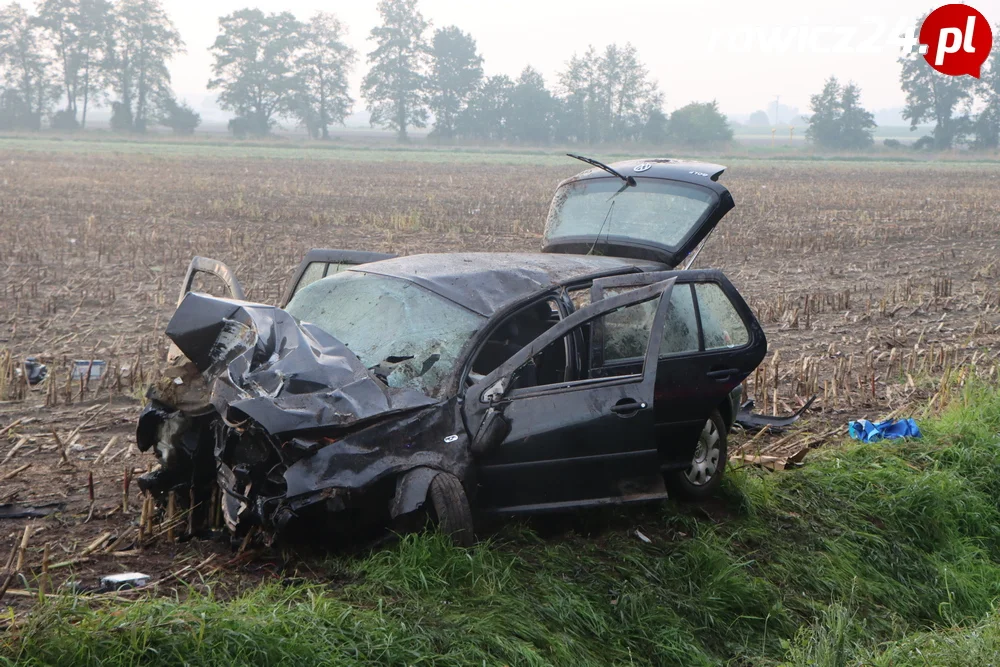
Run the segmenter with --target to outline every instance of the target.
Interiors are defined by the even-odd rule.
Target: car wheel
[[[727,433],[725,422],[718,411],[713,411],[702,430],[690,465],[686,468],[672,471],[667,474],[668,485],[673,494],[685,499],[698,500],[710,497],[721,484],[727,460]]]
[[[434,515],[442,532],[450,536],[456,545],[465,547],[472,546],[474,539],[472,512],[464,489],[460,480],[452,474],[440,472],[433,480],[430,486],[429,495]]]

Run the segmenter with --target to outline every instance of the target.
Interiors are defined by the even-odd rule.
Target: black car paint
[[[555,298],[564,318],[572,316],[573,305],[565,292],[608,277],[638,276],[671,268],[700,243],[733,203],[727,190],[715,182],[724,167],[679,161],[643,160],[613,165],[624,169],[640,163],[652,164],[641,176],[684,181],[712,189],[719,197],[716,208],[686,239],[679,250],[627,242],[610,247],[619,257],[573,256],[565,253],[594,250],[593,239],[582,239],[577,245],[547,245],[541,255],[482,253],[419,256],[378,261],[349,269],[408,279],[490,319],[467,343],[444,400],[421,405],[419,400],[399,411],[362,409],[367,416],[340,424],[318,425],[306,409],[293,419],[278,419],[289,429],[279,438],[258,428],[224,424],[230,398],[219,398],[217,428],[233,437],[272,441],[282,453],[284,496],[242,506],[251,522],[278,529],[299,512],[321,503],[334,510],[370,500],[364,496],[374,483],[395,480],[388,511],[393,518],[420,509],[436,472],[447,471],[463,479],[470,496],[479,492],[480,508],[504,511],[529,511],[663,497],[661,463],[679,466],[689,462],[694,440],[665,447],[631,442],[632,450],[601,447],[599,440],[618,446],[625,438],[616,426],[627,425],[640,433],[664,418],[664,402],[683,399],[689,390],[678,378],[688,377],[699,360],[689,360],[687,367],[661,373],[679,360],[659,361],[654,389],[637,415],[609,417],[609,400],[580,388],[538,393],[532,409],[507,426],[522,443],[520,459],[509,450],[487,452],[479,462],[471,456],[470,443],[481,425],[482,411],[469,412],[464,382],[478,348],[510,313],[542,299]],[[532,452],[533,434],[514,430],[537,419],[554,418],[557,447],[572,447],[573,440],[562,436],[582,423],[560,423],[555,404],[562,400],[569,414],[606,417],[610,425],[601,438],[588,438],[584,448],[545,460]],[[739,402],[739,383],[766,353],[766,341],[758,323],[725,277],[720,278],[753,336],[743,355],[741,373],[712,388],[734,385],[718,406],[731,422]],[[359,262],[364,254],[328,250],[309,253],[290,283],[283,304],[291,297],[311,261]],[[148,434],[171,408],[155,402],[149,410],[157,413],[139,423],[147,435],[144,450],[152,446]],[[205,268],[225,279],[234,295],[242,289],[226,266],[202,259]],[[720,272],[674,272],[681,283],[721,277]],[[522,493],[520,486],[552,487],[555,474],[566,493]],[[220,460],[219,479],[225,486],[235,484],[234,470]],[[268,359],[267,354],[252,354],[241,369],[246,372]],[[229,493],[227,514],[239,511],[240,493]],[[592,169],[565,182],[606,176]],[[510,472],[532,468],[528,485]],[[335,389],[336,379],[317,382],[314,390]],[[621,477],[608,475],[609,463],[619,466]],[[628,383],[611,381],[604,388],[620,387]]]

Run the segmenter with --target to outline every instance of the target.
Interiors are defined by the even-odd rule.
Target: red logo
[[[986,18],[977,10],[967,5],[959,4],[948,4],[937,9],[928,15],[921,27],[919,35],[919,43],[926,48],[925,59],[933,69],[947,75],[957,76],[967,74],[979,79],[982,64],[987,60],[993,45],[992,29]]]

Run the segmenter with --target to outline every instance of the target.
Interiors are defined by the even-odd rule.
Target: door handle
[[[610,408],[611,412],[623,416],[630,416],[647,407],[645,402],[641,403],[631,399],[625,399]]]
[[[719,381],[723,381],[738,373],[739,369],[732,368],[730,369],[725,369],[710,371],[706,374],[707,377]]]

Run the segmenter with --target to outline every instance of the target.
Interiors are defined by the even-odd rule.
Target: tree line
[[[967,76],[947,76],[934,71],[923,57],[914,55],[901,57],[898,61],[901,67],[900,82],[907,99],[902,114],[914,130],[920,125],[934,123],[930,134],[913,143],[916,149],[948,150],[960,144],[982,150],[994,150],[1000,147],[1000,50],[994,49],[978,79]],[[808,117],[807,137],[815,144],[824,148],[855,150],[869,148],[874,142],[873,136],[876,126],[873,115],[860,105],[860,88],[853,81],[843,85],[832,75],[826,82],[821,92],[811,97],[812,115]],[[917,29],[924,22],[922,17],[917,23]],[[995,33],[1000,31],[998,23]]]
[[[433,30],[414,0],[379,0],[380,23],[369,34],[376,47],[367,56],[368,69],[361,90],[373,124],[393,130],[401,141],[408,139],[410,129],[431,127],[430,138],[444,142],[459,139],[521,143],[665,142],[670,139],[697,144],[731,141],[732,132],[715,102],[691,104],[668,115],[663,110],[663,96],[632,44],[612,44],[600,51],[593,47],[571,58],[551,89],[537,70],[527,66],[515,80],[505,75],[487,75],[474,38],[453,25]],[[34,15],[15,1],[0,11],[0,129],[39,129],[45,117],[56,130],[86,127],[88,110],[95,105],[112,106],[112,129],[139,132],[158,122],[184,134],[195,131],[200,115],[172,95],[167,64],[185,45],[158,0],[41,0]],[[304,23],[288,12],[269,13],[247,8],[219,17],[219,34],[209,50],[214,58],[208,88],[216,92],[220,107],[235,114],[229,126],[235,135],[267,135],[281,121],[294,121],[315,138],[328,138],[330,127],[342,124],[354,107],[348,80],[359,56],[346,42],[347,29],[334,15],[321,11]]]
[[[194,130],[198,115],[172,97],[167,63],[185,44],[157,0],[41,0],[34,15],[16,1],[0,9],[0,129],[39,129],[44,118],[50,117],[51,126],[58,129],[74,129],[86,126],[88,110],[95,105],[111,105],[112,125],[115,129],[142,132],[153,123],[164,123]]]
[[[486,72],[474,37],[455,26],[434,29],[421,13],[416,0],[379,0],[380,23],[369,32],[375,48],[367,54],[361,93],[374,125],[390,129],[404,142],[412,128],[430,128],[430,139],[443,142],[462,140],[532,144],[667,143],[701,146],[727,143],[734,135],[716,102],[691,103],[667,115],[662,93],[632,44],[592,47],[571,57],[550,87],[538,71],[529,65],[515,78]],[[110,105],[112,129],[142,133],[153,124],[167,125],[179,133],[192,133],[201,120],[197,113],[171,93],[168,63],[185,45],[159,0],[40,0],[33,14],[15,1],[0,10],[0,129],[39,129],[46,118],[54,129],[85,128],[89,107]],[[237,136],[264,136],[284,121],[294,121],[314,138],[329,138],[330,127],[342,124],[355,106],[348,80],[360,57],[346,42],[348,28],[332,14],[320,11],[304,22],[289,12],[267,13],[248,7],[219,18],[219,34],[209,50],[214,58],[209,83],[221,108],[234,113],[229,128]],[[979,79],[939,75],[920,57],[901,57],[901,83],[907,98],[904,116],[913,125],[935,123],[931,136],[916,144],[943,150],[960,143],[990,150],[1000,144],[1000,52],[996,50]],[[822,148],[857,150],[873,145],[874,116],[862,107],[858,85],[831,77],[812,99],[806,138]]]
[[[602,52],[591,46],[582,56],[573,55],[552,91],[537,70],[527,66],[515,80],[505,75],[487,75],[474,37],[453,25],[432,30],[414,0],[381,0],[377,6],[381,21],[369,34],[376,48],[367,54],[368,69],[360,87],[373,124],[393,130],[401,141],[407,141],[410,129],[431,127],[430,138],[445,142],[459,139],[538,144],[550,142],[585,143],[638,141],[664,142],[673,136],[702,143],[730,141],[732,133],[715,103],[691,105],[668,116],[662,112],[663,97],[632,44],[607,46]],[[214,56],[213,77],[208,88],[219,90],[219,104],[236,115],[230,126],[238,134],[266,135],[281,118],[293,118],[314,137],[327,137],[329,125],[342,123],[355,101],[349,95],[348,78],[358,56],[344,41],[346,30],[332,15],[320,14],[304,25],[288,12],[267,14],[255,9],[243,9],[220,19],[220,34],[211,49]]]

